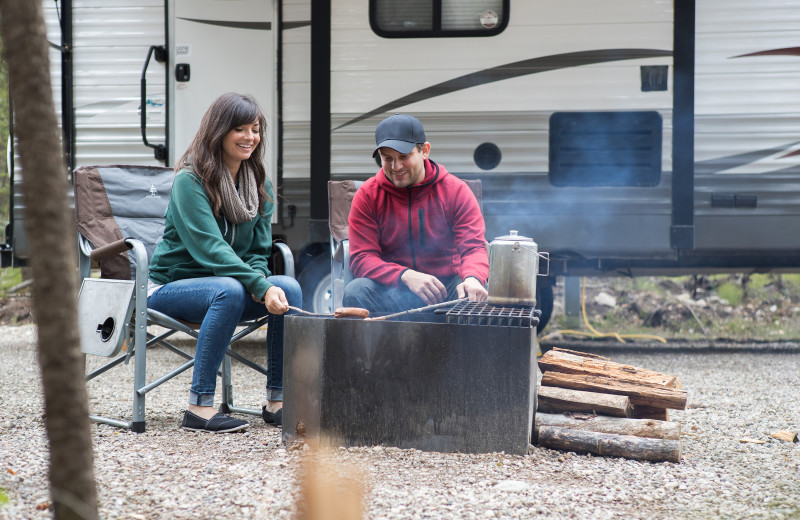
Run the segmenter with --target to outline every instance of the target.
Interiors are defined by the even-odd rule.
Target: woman
[[[176,174],[167,211],[163,239],[156,247],[149,266],[148,307],[179,319],[200,324],[188,410],[184,412],[182,428],[220,433],[245,430],[250,423],[224,415],[213,407],[217,372],[239,321],[256,319],[269,313],[267,336],[268,373],[267,380],[267,403],[262,412],[265,421],[280,424],[282,417],[283,315],[291,306],[302,307],[302,294],[298,283],[292,277],[271,275],[267,265],[272,243],[271,220],[274,209],[274,194],[262,161],[266,121],[256,101],[250,96],[228,93],[216,99],[205,113],[196,136],[176,165]]]

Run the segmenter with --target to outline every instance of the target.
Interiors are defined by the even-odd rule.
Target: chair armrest
[[[295,269],[293,256],[291,250],[288,245],[282,242],[277,242],[277,241],[272,244],[277,248],[281,255],[283,260],[285,271],[284,275],[294,278],[295,276]]]
[[[91,261],[90,256],[92,249],[91,243],[82,235],[78,232],[78,245],[79,255],[78,259],[79,263],[79,272],[81,280],[90,277],[91,273]]]
[[[349,263],[350,259],[349,244],[349,239],[345,239],[340,242],[340,246],[342,251],[342,268],[344,284],[345,286],[355,278],[350,268]]]
[[[91,251],[90,256],[91,260],[96,261],[100,261],[112,257],[133,247],[133,245],[129,245],[126,241],[130,239],[121,239],[100,247]]]

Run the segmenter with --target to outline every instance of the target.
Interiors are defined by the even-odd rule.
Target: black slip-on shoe
[[[243,430],[249,427],[249,423],[246,421],[230,417],[220,412],[215,415],[209,420],[204,419],[187,410],[185,411],[181,427],[188,430],[217,433],[229,433]]]
[[[266,406],[262,406],[262,417],[266,424],[278,426],[282,426],[282,408],[275,412],[271,412],[267,411]]]

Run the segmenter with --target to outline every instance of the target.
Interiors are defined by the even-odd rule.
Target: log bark
[[[621,395],[627,395],[634,406],[641,405],[661,408],[686,409],[687,394],[685,391],[656,385],[652,386],[645,384],[622,381],[609,377],[594,375],[571,374],[549,371],[542,375],[541,385]]]
[[[538,363],[542,372],[552,371],[571,374],[599,375],[616,379],[620,381],[642,384],[661,386],[672,388],[681,388],[680,380],[676,376],[657,372],[650,370],[613,362],[606,358],[562,349],[554,348],[544,354]]]
[[[617,417],[599,416],[587,416],[540,413],[535,414],[534,432],[537,437],[541,426],[552,426],[577,430],[583,430],[601,433],[670,440],[680,440],[680,424],[676,422],[669,422],[645,419],[633,419]]]
[[[571,451],[579,453],[590,453],[603,456],[621,457],[638,460],[645,460],[657,462],[666,461],[680,463],[680,440],[675,440],[646,438],[629,435],[620,435],[542,425],[539,429],[538,444],[544,447],[565,451]]]
[[[540,386],[538,392],[537,406],[539,411],[546,412],[562,412],[566,411],[595,413],[618,417],[632,417],[633,409],[630,399],[626,396],[594,392],[590,392],[547,386]]]

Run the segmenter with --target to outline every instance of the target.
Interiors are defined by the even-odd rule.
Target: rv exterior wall
[[[383,38],[371,30],[366,0],[331,0],[331,178],[366,179],[378,169],[370,156],[375,125],[390,112],[411,112],[422,120],[432,146],[431,156],[461,178],[481,178],[488,238],[516,227],[554,257],[554,273],[604,274],[625,267],[638,274],[676,274],[709,270],[768,268],[794,269],[800,264],[800,95],[800,60],[796,53],[800,10],[780,0],[695,0],[696,33],[691,44],[695,47],[694,196],[695,250],[679,252],[671,248],[673,156],[673,138],[673,0],[602,2],[579,0],[514,2],[504,31],[487,37]],[[269,20],[274,2],[261,2],[239,13],[230,2],[174,0],[84,0],[74,6],[76,164],[157,163],[139,135],[139,75],[149,45],[165,44],[164,5],[174,19],[180,8],[184,19],[248,22]],[[661,116],[661,180],[650,186],[557,186],[550,180],[550,118],[555,112],[652,111]],[[308,251],[310,124],[310,0],[282,0],[283,104],[283,212],[274,232],[285,234],[295,252]],[[215,55],[226,38],[218,27],[203,23],[207,38],[193,47],[192,71],[212,70],[223,59],[231,69],[216,76],[208,91],[242,90],[245,78],[256,78],[266,90],[258,97],[265,106],[273,103],[265,78],[274,67],[274,54],[260,48]],[[158,143],[164,139],[165,66],[157,64],[148,71],[148,138]],[[184,91],[172,84],[175,126],[194,128],[207,103],[179,101],[197,84],[190,82]],[[473,160],[474,149],[487,142],[497,146],[501,159],[497,165],[484,171]],[[667,68],[663,88],[643,88],[643,67]],[[25,255],[21,196],[15,200],[17,255]],[[49,40],[57,44],[60,38],[54,3],[46,1]],[[55,100],[60,107],[60,54],[51,52]],[[176,155],[190,132],[172,129],[171,149]],[[172,34],[170,54],[174,65],[179,38]],[[236,29],[246,35],[253,27]]]

